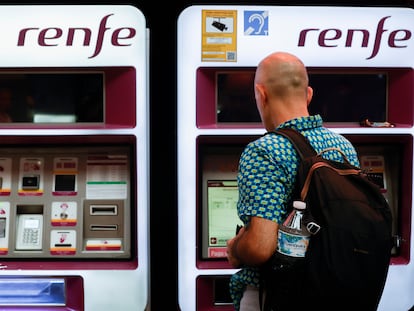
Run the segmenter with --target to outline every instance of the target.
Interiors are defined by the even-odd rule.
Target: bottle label
[[[309,243],[309,237],[300,235],[297,235],[280,230],[279,229],[278,238],[278,244],[277,251],[282,254],[293,257],[304,257]]]

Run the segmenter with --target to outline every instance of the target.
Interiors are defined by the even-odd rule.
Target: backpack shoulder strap
[[[280,128],[282,129],[275,130],[274,133],[281,135],[289,139],[298,153],[302,160],[303,159],[309,157],[314,156],[317,154],[313,147],[311,145],[309,141],[298,131],[292,128]]]
[[[312,146],[307,138],[300,133],[299,131],[292,128],[281,128],[272,132],[278,134],[279,134],[289,139],[293,145],[302,160],[306,158],[311,157],[317,155],[321,155],[326,152],[331,151],[335,151],[340,153],[343,159],[343,162],[352,165],[349,161],[345,153],[341,149],[336,147],[332,147],[325,149],[321,152],[317,153]]]

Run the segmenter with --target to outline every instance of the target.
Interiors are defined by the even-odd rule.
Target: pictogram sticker
[[[244,11],[244,34],[248,36],[268,36],[268,31],[269,31],[268,27],[269,13],[268,11]]]

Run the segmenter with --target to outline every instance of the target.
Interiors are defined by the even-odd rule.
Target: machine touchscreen
[[[201,254],[203,259],[221,259],[226,258],[226,242],[235,235],[237,225],[241,225],[237,212],[238,191],[237,180],[238,163],[240,155],[243,149],[243,145],[207,145],[200,147],[200,156],[202,171],[200,183],[201,197],[201,249]]]
[[[235,236],[236,225],[241,225],[241,222],[237,215],[237,211],[238,189],[236,180],[209,180],[207,183],[208,221],[208,258],[226,258],[226,244],[227,240]]]

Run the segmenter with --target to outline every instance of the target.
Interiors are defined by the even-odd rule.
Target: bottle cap
[[[302,201],[293,201],[293,207],[297,209],[302,210],[306,209],[306,203]]]

